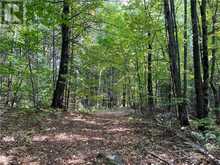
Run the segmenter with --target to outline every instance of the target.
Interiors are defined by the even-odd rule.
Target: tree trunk
[[[67,22],[69,13],[69,5],[67,0],[64,0],[63,7],[63,19],[65,20],[64,23],[63,22],[61,26],[62,30],[62,46],[61,55],[60,68],[57,82],[53,97],[52,104],[51,106],[54,108],[63,108],[64,104],[63,102],[64,100],[64,92],[67,80],[66,75],[67,77],[68,71],[69,52],[69,34],[70,30],[69,26]]]
[[[188,55],[188,39],[187,34],[188,36],[187,29],[187,18],[188,14],[187,7],[187,0],[184,0],[184,89],[183,93],[184,99],[184,105],[187,106],[187,84],[188,86],[187,82],[187,78],[188,60],[187,61]]]
[[[182,103],[178,100],[182,98],[181,79],[180,75],[179,54],[178,42],[177,37],[175,34],[177,34],[177,32],[175,26],[175,17],[174,4],[173,0],[164,0],[164,8],[166,24],[166,29],[168,33],[168,51],[170,59],[171,65],[171,73],[172,79],[174,86],[174,90],[176,98],[177,96],[178,102],[178,110],[179,118],[181,126],[184,126],[189,125],[188,116],[187,112]]]
[[[8,77],[7,88],[8,88],[7,91],[7,97],[5,105],[8,106],[10,103],[12,98],[13,88],[12,90],[13,82],[13,77],[10,73]],[[13,48],[14,50],[13,46],[14,48],[14,44],[12,41],[11,45],[12,43],[11,53],[13,54],[14,53]],[[12,68],[13,66],[12,67],[12,62],[9,62],[9,67]]]
[[[126,107],[126,84],[123,84],[123,92],[122,105],[124,107]]]
[[[196,0],[191,0],[191,18],[192,22],[193,40],[193,54],[194,72],[194,78],[195,84],[194,82],[195,87],[196,97],[196,108],[197,116],[198,118],[202,118],[206,117],[206,113],[203,110],[203,89],[201,73],[201,66],[200,55],[199,38],[198,24],[197,15],[197,4]]]
[[[208,92],[209,88],[209,67],[208,50],[208,39],[207,28],[206,11],[206,7],[207,5],[206,0],[202,0],[201,9],[202,28],[202,55],[203,73],[203,106],[203,110],[204,116],[208,116],[208,112],[209,96]]]
[[[127,88],[126,92],[128,97],[127,100],[129,108],[130,107],[132,107],[133,103],[132,94],[131,85],[131,81],[130,77],[128,77],[128,81]]]
[[[152,45],[150,42],[148,46],[148,52],[149,50],[148,55],[148,82],[147,86],[148,92],[148,102],[150,110],[152,110],[154,106],[153,93],[153,89],[152,74]],[[151,36],[150,32],[149,34],[149,38]]]
[[[98,91],[98,96],[101,96],[102,92],[101,94],[102,89],[101,91],[102,87],[102,73],[104,69],[101,69],[99,73],[99,78]],[[101,104],[100,100],[101,101],[99,98],[97,101],[97,108],[100,108]]]
[[[57,75],[56,77],[57,73],[56,60],[56,56],[55,41],[55,29],[53,29],[52,36],[52,55],[53,69],[53,78],[52,76],[53,84],[53,89],[55,89],[56,83],[56,79]]]
[[[139,110],[140,109],[142,113],[143,111],[142,112],[143,109],[143,104],[144,106],[143,97],[143,91],[141,81],[141,76],[139,70],[139,62],[137,56],[136,58],[136,70],[137,74],[138,88],[138,93],[140,101],[139,104],[140,102],[139,106]]]
[[[215,110],[214,110],[216,117],[216,123],[219,124],[220,124],[220,114],[219,110],[220,108],[220,96],[218,92],[218,89],[216,89],[216,84],[214,82],[215,71],[216,65],[216,30],[217,16],[218,2],[216,5],[216,9],[214,14],[212,18],[212,59],[211,68],[210,85],[213,93],[214,99],[214,106]]]
[[[30,79],[32,90],[32,99],[34,107],[34,108],[39,109],[38,104],[37,95],[36,86],[36,82],[34,78],[32,65],[32,61],[30,56],[29,53],[30,53],[28,50],[27,54],[28,52],[27,56],[28,62],[28,66],[30,75]]]

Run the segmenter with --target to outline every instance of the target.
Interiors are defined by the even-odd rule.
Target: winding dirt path
[[[193,151],[189,146],[183,145],[182,139],[178,139],[173,133],[158,127],[157,124],[152,121],[144,122],[138,119],[131,118],[128,112],[102,112],[95,114],[65,113],[47,114],[48,115],[38,114],[20,114],[10,113],[6,114],[5,119],[1,127],[0,138],[0,164],[9,164],[14,165],[18,164],[31,165],[65,165],[70,164],[75,165],[98,164],[97,157],[100,153],[116,153],[122,157],[124,164],[137,165],[146,165],[151,163],[162,164],[198,164],[203,163],[207,164],[203,156]]]

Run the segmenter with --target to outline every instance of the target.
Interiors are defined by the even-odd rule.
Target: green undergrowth
[[[197,119],[193,120],[191,124],[192,128],[199,129],[197,128],[202,128],[202,130],[194,132],[193,133],[199,141],[201,141],[207,144],[209,144],[211,143],[220,145],[220,126],[215,123],[215,119],[212,114],[208,117],[203,119]]]

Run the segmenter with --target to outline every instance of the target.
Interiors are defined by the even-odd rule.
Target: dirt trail
[[[43,165],[53,165],[80,164],[84,165],[89,164],[98,164],[98,156],[101,152],[103,154],[110,153],[117,153],[123,160],[124,164],[137,165],[144,165],[152,163],[161,164],[208,164],[203,156],[191,149],[190,146],[184,145],[182,139],[178,138],[174,133],[160,127],[155,123],[149,119],[147,122],[132,118],[129,113],[120,111],[121,112],[100,112],[96,114],[64,113],[49,114],[45,115],[33,114],[23,114],[7,113],[1,126],[0,139],[0,164],[6,164]],[[42,116],[37,118],[36,116]]]

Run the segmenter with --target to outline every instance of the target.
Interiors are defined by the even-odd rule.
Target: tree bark
[[[184,126],[189,125],[188,116],[186,108],[184,107],[182,102],[180,102],[180,100],[182,97],[181,81],[180,72],[180,66],[179,61],[180,63],[179,56],[179,50],[177,36],[176,37],[177,32],[175,17],[174,4],[173,0],[164,0],[164,8],[166,24],[166,29],[168,33],[168,51],[170,59],[171,65],[171,75],[174,86],[175,97],[176,96],[178,100],[178,109],[179,119],[181,126]]]
[[[126,107],[126,84],[123,84],[123,92],[122,105],[124,107]]]
[[[28,52],[27,56],[28,62],[28,66],[30,75],[30,79],[32,90],[32,99],[34,107],[34,108],[39,109],[38,104],[37,95],[36,86],[36,82],[34,78],[32,65],[32,61],[30,56],[29,53],[30,53],[28,50],[27,54]]]
[[[195,87],[196,97],[196,108],[197,116],[198,118],[202,118],[206,117],[206,113],[203,110],[203,88],[201,72],[201,66],[200,55],[199,38],[198,24],[197,13],[197,4],[196,0],[191,0],[191,17],[192,23],[193,41],[193,54],[194,72],[194,78],[195,84],[194,82]]]
[[[211,68],[210,85],[213,93],[214,99],[214,106],[215,110],[214,110],[216,117],[216,123],[219,124],[220,124],[220,111],[219,113],[220,105],[220,96],[218,92],[218,89],[215,88],[217,88],[215,83],[214,82],[215,71],[216,65],[216,31],[217,15],[218,3],[217,1],[216,8],[214,15],[212,17],[212,57]]]
[[[56,56],[55,41],[55,29],[53,29],[52,36],[52,58],[53,62],[52,60],[53,64],[53,76],[52,74],[53,78],[52,76],[53,84],[53,89],[55,89],[56,85],[57,70],[56,63],[57,59],[56,61]]]
[[[188,25],[187,20],[188,15],[187,6],[187,0],[184,0],[184,89],[183,93],[184,99],[184,105],[187,106],[187,85],[188,87],[187,80],[187,76],[188,62],[187,58],[188,58],[188,42],[187,23]]]
[[[57,82],[53,97],[52,104],[51,106],[54,108],[63,108],[64,104],[64,92],[67,80],[66,75],[67,77],[68,71],[69,52],[69,34],[70,30],[69,26],[67,22],[69,13],[69,5],[67,0],[64,0],[63,5],[63,17],[64,21],[61,26],[62,30],[62,46],[61,55],[60,68]]]
[[[148,82],[147,86],[148,92],[148,102],[150,110],[152,110],[154,106],[153,93],[153,89],[152,74],[152,45],[150,42],[148,46],[148,52],[149,50],[148,55]],[[151,36],[150,32],[149,35],[148,33],[149,37]]]
[[[209,96],[208,92],[209,88],[209,67],[208,50],[208,39],[207,26],[206,9],[207,4],[206,0],[202,0],[201,9],[202,28],[202,55],[203,73],[203,106],[203,110],[204,116],[208,116],[208,112]]]
[[[137,56],[136,59],[136,70],[137,74],[138,88],[138,93],[140,101],[139,108],[143,114],[143,110],[142,112],[144,104],[143,97],[143,90],[141,82],[141,76],[139,70],[139,62]]]

